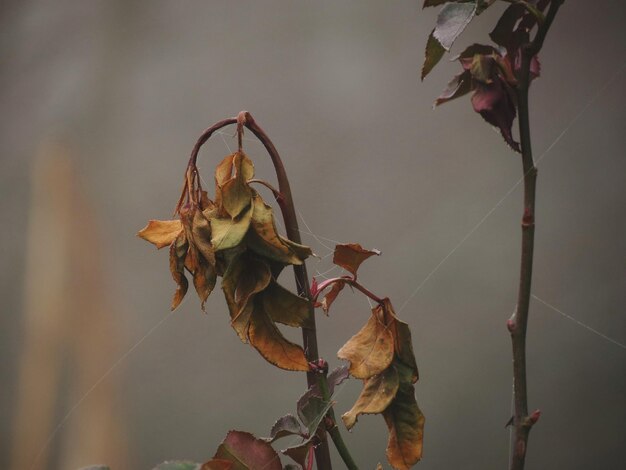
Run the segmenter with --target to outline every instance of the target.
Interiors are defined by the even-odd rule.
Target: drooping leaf
[[[301,265],[304,259],[299,256],[303,251],[297,252],[279,236],[275,225],[273,212],[272,208],[263,201],[260,196],[256,195],[253,198],[253,213],[251,221],[252,230],[250,230],[246,239],[249,247],[254,251],[264,257],[286,264]]]
[[[343,366],[339,366],[334,369],[329,373],[327,377],[327,381],[329,389],[329,393],[333,396],[335,387],[339,385],[343,382],[349,378],[349,368],[344,365]]]
[[[471,75],[469,71],[465,71],[460,74],[456,75],[448,84],[446,88],[436,100],[434,106],[438,106],[444,103],[462,96],[470,92],[472,86],[471,79]]]
[[[421,459],[422,454],[424,418],[415,400],[413,385],[401,383],[399,387],[395,398],[383,413],[389,432],[389,439],[386,453],[390,464],[395,468],[401,470],[407,470]]]
[[[421,72],[421,81],[432,71],[432,69],[436,66],[443,56],[446,51],[441,44],[438,39],[434,38],[434,29],[430,34],[428,38],[425,50],[425,57]]]
[[[245,169],[252,167],[252,164],[245,154],[238,152],[233,159],[233,176],[221,186],[221,195],[223,208],[233,219],[237,217],[250,205],[253,192],[247,181],[251,171]]]
[[[504,81],[497,76],[491,84],[478,84],[471,100],[474,110],[480,114],[488,123],[498,128],[502,136],[513,150],[520,152],[519,144],[513,139],[512,132],[512,125],[516,115],[515,99],[512,91]]]
[[[356,277],[358,269],[362,262],[375,255],[380,255],[380,251],[375,249],[373,250],[366,250],[359,244],[340,244],[336,245],[333,257],[333,263],[343,268]]]
[[[395,367],[391,366],[381,373],[365,381],[362,392],[353,406],[349,411],[342,415],[342,419],[348,430],[355,425],[359,415],[364,414],[373,414],[382,413],[389,405],[395,397],[398,390],[399,382],[398,372]]]
[[[208,297],[213,290],[215,286],[217,278],[217,274],[215,266],[209,263],[206,259],[199,255],[196,269],[193,274],[193,278],[194,286],[201,302],[201,309],[205,311],[205,304]]]
[[[263,440],[255,438],[252,434],[240,431],[230,431],[224,440],[217,449],[214,459],[220,459],[233,462],[232,470],[282,470],[279,456],[269,444]]]
[[[434,31],[432,32],[434,38],[439,41],[442,47],[447,51],[449,51],[454,42],[475,16],[477,5],[474,1],[469,3],[447,3],[439,13]]]
[[[418,370],[414,354],[410,329],[406,323],[398,319],[396,315],[390,300],[385,298],[382,305],[376,306],[375,309],[379,315],[384,316],[394,335],[394,342],[395,356],[394,364],[400,373],[401,381],[406,374],[406,380],[413,384],[419,379]],[[400,365],[407,369],[407,373],[403,374]]]
[[[294,327],[303,327],[310,326],[311,320],[310,304],[308,300],[301,297],[293,293],[281,286],[276,282],[272,281],[262,294],[264,309],[273,321]]]
[[[146,226],[136,234],[147,241],[155,245],[159,249],[171,245],[178,235],[182,230],[182,224],[180,220],[169,220],[165,221],[157,220],[150,220]]]
[[[189,244],[186,239],[184,232],[182,230],[170,246],[170,270],[172,277],[177,284],[177,288],[172,301],[171,308],[172,311],[178,307],[187,292],[188,286],[188,282],[184,274],[185,260]]]
[[[254,310],[250,318],[250,323],[248,331],[248,337],[251,345],[256,348],[265,359],[272,364],[282,369],[294,371],[309,371],[309,366],[302,347],[287,340],[262,308],[262,304],[255,299],[254,304]]]
[[[338,351],[337,356],[350,362],[350,373],[354,378],[366,379],[381,373],[391,364],[394,354],[394,339],[392,333],[385,323],[376,308],[372,310],[372,315],[364,327],[355,335]]]
[[[272,427],[270,433],[270,437],[266,439],[269,442],[273,442],[283,437],[290,436],[299,436],[304,438],[308,437],[297,418],[291,414],[287,414],[276,421]]]
[[[332,304],[338,296],[345,286],[345,282],[335,282],[327,292],[322,300],[321,305],[322,309],[327,316]]]
[[[211,243],[212,236],[210,224],[207,215],[211,213],[211,210],[207,210],[203,211],[196,211],[193,218],[192,229],[192,233],[194,244],[200,253],[210,264],[214,265],[216,264],[215,255],[215,251]]]
[[[267,288],[271,280],[271,274],[267,263],[243,253],[234,259],[224,275],[222,282],[222,287],[229,309],[231,317],[231,324],[242,341],[247,343],[251,316],[254,310],[254,296]]]
[[[211,244],[215,252],[233,248],[241,244],[249,229],[253,215],[254,208],[250,206],[247,210],[241,213],[239,217],[235,219],[225,218],[213,218],[210,222],[212,238]]]

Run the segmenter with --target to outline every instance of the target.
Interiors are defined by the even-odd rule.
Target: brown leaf
[[[211,243],[212,235],[209,220],[205,215],[205,212],[209,213],[209,209],[205,211],[196,211],[193,218],[192,230],[193,242],[197,249],[201,254],[210,264],[214,265],[216,264],[215,255],[215,251]]]
[[[238,431],[230,431],[227,436],[217,449],[214,459],[220,459],[233,462],[232,470],[282,470],[279,456],[267,442],[256,438],[250,433]]]
[[[200,255],[198,258],[198,265],[193,274],[193,280],[196,291],[201,301],[201,309],[205,312],[205,303],[215,286],[217,277],[217,273],[214,265],[213,265]]]
[[[147,241],[155,245],[159,249],[172,244],[182,230],[182,224],[180,220],[169,220],[165,221],[155,220],[150,220],[146,226],[136,234]]]
[[[263,300],[263,308],[273,321],[294,327],[303,327],[310,326],[311,322],[311,317],[310,304],[308,300],[293,293],[281,286],[277,282],[272,281],[262,294]]]
[[[353,377],[364,379],[369,378],[381,373],[391,364],[394,354],[394,339],[392,333],[385,323],[378,310],[376,308],[372,310],[372,315],[364,327],[355,335],[338,351],[337,356],[341,359],[350,361],[350,372]]]
[[[408,371],[409,379],[410,383],[414,383],[419,379],[418,370],[414,354],[410,329],[408,325],[397,318],[390,300],[385,298],[382,306],[375,307],[379,315],[384,316],[386,324],[390,326],[394,336],[394,347],[396,358]]]
[[[250,342],[268,362],[282,369],[296,371],[309,371],[308,361],[303,350],[300,346],[290,342],[285,338],[263,309],[259,302],[255,302],[255,307],[250,319],[250,324],[248,334]]]
[[[362,248],[360,244],[342,244],[336,245],[333,259],[333,263],[347,270],[356,277],[358,269],[361,263],[370,257],[376,255],[380,255],[380,250],[367,250]]]
[[[274,220],[273,209],[263,201],[258,194],[253,197],[253,211],[251,223],[252,230],[249,231],[246,241],[251,249],[262,256],[284,264],[301,265],[304,259],[303,255],[311,252],[299,244],[297,249],[293,247],[292,242],[288,243],[278,235]]]
[[[182,230],[170,246],[170,270],[172,277],[177,284],[177,288],[172,301],[171,310],[176,309],[186,294],[188,287],[188,282],[184,273],[185,261],[189,245]]]
[[[352,409],[341,416],[347,429],[351,429],[355,424],[360,414],[374,414],[381,413],[387,408],[394,398],[398,390],[399,382],[398,372],[395,367],[391,366],[381,373],[365,381],[363,389]]]
[[[251,201],[253,191],[248,184],[248,180],[253,177],[254,173],[252,162],[249,159],[243,152],[238,152],[225,158],[216,170],[216,181],[219,188],[221,207],[233,218],[238,217],[240,213],[248,207]]]
[[[345,286],[345,282],[335,282],[327,292],[322,300],[321,306],[325,314],[329,315],[328,314],[330,307]]]
[[[253,216],[253,207],[250,207],[236,219],[224,218],[212,218],[210,221],[212,238],[210,243],[215,251],[219,251],[233,248],[241,244],[249,229],[252,216]]]
[[[248,332],[250,317],[254,309],[253,300],[255,295],[267,288],[271,280],[271,275],[268,264],[244,253],[232,261],[223,278],[222,287],[231,314],[231,324],[243,342],[248,343]]]
[[[409,384],[401,384],[395,398],[382,414],[389,430],[389,439],[386,453],[390,464],[395,468],[401,470],[407,470],[421,459],[423,442],[424,417],[416,403],[413,386]]]

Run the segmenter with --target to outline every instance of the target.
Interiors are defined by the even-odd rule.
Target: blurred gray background
[[[166,256],[134,236],[149,218],[169,218],[178,197],[187,157],[199,133],[214,122],[247,108],[274,141],[286,164],[301,220],[304,239],[323,259],[309,263],[310,274],[330,270],[332,240],[357,242],[384,252],[361,268],[362,282],[391,300],[411,327],[421,377],[415,390],[426,421],[423,469],[506,469],[511,399],[511,352],[505,324],[515,305],[519,264],[521,188],[515,189],[465,242],[446,257],[520,179],[522,162],[462,99],[433,111],[430,105],[459,66],[444,62],[421,84],[419,78],[424,46],[438,10],[421,10],[421,0],[383,1],[42,1],[6,0],[0,8],[0,120],[1,295],[0,344],[0,468],[14,467],[21,451],[38,468],[71,468],[106,461],[115,469],[147,469],[165,459],[207,460],[230,428],[267,435],[275,418],[295,410],[295,401],[304,390],[305,376],[273,369],[229,328],[226,304],[218,289],[210,299],[204,316],[193,292],[171,317],[167,317],[173,287]],[[533,146],[539,165],[534,295],[622,344],[626,342],[625,92],[626,8],[622,0],[566,1],[541,53],[543,76],[532,85]],[[544,412],[529,442],[528,469],[625,469],[626,351],[533,300],[528,335],[529,405]],[[346,291],[327,318],[318,318],[321,352],[335,366],[335,352],[367,319],[369,307],[365,299]],[[385,461],[386,428],[380,416],[363,416],[346,440],[364,470]],[[25,386],[23,369],[30,366],[26,348],[43,347],[52,337],[61,339],[50,347],[58,361],[40,368],[58,378]],[[236,143],[227,135],[215,135],[201,155],[204,181],[212,181],[212,168]],[[454,48],[484,41],[504,3],[476,20]],[[61,277],[74,305],[49,315],[44,290]],[[263,149],[249,134],[245,146],[262,178],[275,181]],[[361,386],[353,380],[339,391],[337,411],[348,410]],[[47,420],[29,419],[25,399],[50,402]],[[78,188],[57,205],[54,193],[66,190],[69,181]],[[118,444],[88,452],[87,435],[93,442]],[[88,372],[84,381],[76,380],[82,363]],[[61,167],[69,169],[56,180],[51,175]],[[446,261],[415,291],[445,257]]]

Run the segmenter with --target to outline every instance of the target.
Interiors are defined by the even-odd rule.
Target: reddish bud
[[[531,423],[534,424],[538,421],[541,415],[541,411],[538,409],[531,413],[530,418]]]
[[[524,213],[522,220],[522,225],[525,226],[530,226],[534,224],[534,216],[530,209],[529,208],[525,208]]]
[[[311,372],[327,374],[328,370],[328,362],[321,358],[315,361],[309,362],[309,367]]]
[[[515,329],[515,323],[513,319],[514,318],[511,318],[507,320],[506,325],[509,332],[512,333]]]

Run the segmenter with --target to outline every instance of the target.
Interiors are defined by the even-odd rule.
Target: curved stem
[[[369,298],[378,304],[383,304],[383,300],[374,294],[358,282],[356,279],[349,276],[343,276],[341,277],[329,279],[319,284],[317,291],[313,299],[314,304],[321,292],[332,284],[341,283],[347,284],[361,292]]]

